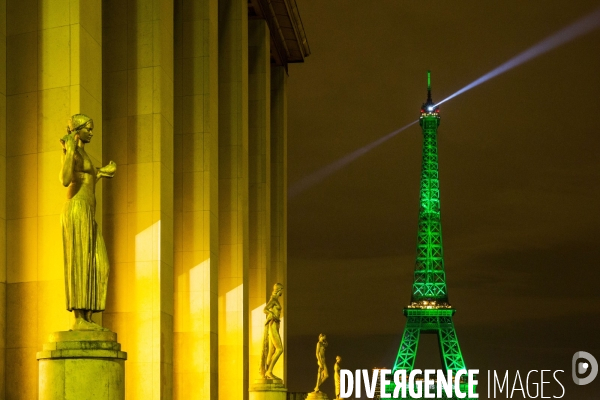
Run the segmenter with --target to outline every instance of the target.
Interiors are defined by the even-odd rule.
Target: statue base
[[[125,361],[127,357],[127,353],[121,351],[121,346],[117,341],[116,333],[108,331],[61,331],[49,335],[49,341],[43,345],[43,350],[37,353],[37,358],[39,362],[39,400],[62,400],[67,399],[90,400],[125,400]]]
[[[313,392],[309,393],[306,399],[307,400],[329,400],[328,396],[324,392],[318,391],[320,392]]]
[[[281,379],[268,379],[255,379],[249,390],[249,400],[286,400],[286,396],[287,390]]]

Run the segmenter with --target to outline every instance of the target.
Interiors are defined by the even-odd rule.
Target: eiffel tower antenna
[[[428,77],[428,96],[427,101],[428,103],[432,103],[431,94],[431,71],[429,70],[427,71]]]
[[[439,108],[431,99],[431,74],[428,70],[428,81],[427,100],[421,107],[420,125],[423,133],[423,144],[417,250],[412,289],[411,302],[403,311],[407,319],[400,346],[393,370],[406,370],[408,376],[414,368],[420,335],[425,333],[438,335],[442,367],[446,372],[450,370],[455,374],[457,370],[466,370],[452,318],[456,310],[449,304],[443,254],[438,166],[437,131],[440,124]]]

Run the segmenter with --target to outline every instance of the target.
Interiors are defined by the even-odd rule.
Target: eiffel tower
[[[420,190],[420,203],[416,260],[412,290],[411,303],[403,310],[407,319],[400,346],[393,370],[405,370],[408,376],[414,368],[420,335],[424,333],[429,334],[437,334],[443,370],[453,372],[453,377],[458,370],[466,370],[452,318],[456,310],[449,304],[443,255],[440,203],[440,189],[438,171],[437,129],[440,123],[439,108],[431,99],[431,76],[428,70],[428,98],[421,108],[420,124],[423,134],[423,151]]]

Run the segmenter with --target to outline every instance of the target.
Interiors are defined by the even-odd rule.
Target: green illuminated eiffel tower
[[[440,189],[438,171],[437,129],[440,123],[439,109],[431,98],[430,72],[428,72],[428,97],[421,110],[420,125],[424,136],[421,178],[417,251],[411,302],[404,310],[407,321],[393,370],[406,370],[408,376],[414,368],[420,334],[431,333],[438,335],[442,367],[445,371],[452,370],[454,376],[457,370],[466,370],[452,318],[456,310],[449,304],[443,256],[440,205]]]

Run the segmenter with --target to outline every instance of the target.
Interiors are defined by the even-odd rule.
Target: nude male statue
[[[316,349],[316,355],[319,368],[318,371],[317,383],[315,388],[315,392],[320,392],[319,388],[322,383],[329,377],[328,372],[326,364],[325,355],[325,351],[328,344],[326,340],[326,334],[320,334]]]

